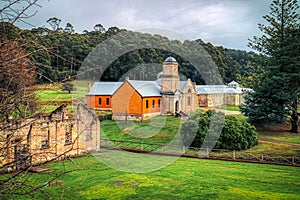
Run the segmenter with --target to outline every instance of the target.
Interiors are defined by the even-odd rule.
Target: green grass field
[[[62,91],[61,88],[62,83],[53,85],[50,86],[49,84],[45,85],[37,85],[35,86],[37,90],[37,99],[42,102],[51,102],[55,103],[56,102],[66,101],[70,101],[84,98],[87,92],[88,84],[88,82],[81,81],[77,81],[73,84],[76,88],[76,90],[71,92],[70,94],[66,91]]]
[[[240,110],[239,106],[220,106],[220,110],[221,109],[232,111],[239,111]]]
[[[180,125],[180,118],[172,117],[160,116],[144,121],[142,125],[140,122],[130,122],[129,120],[127,124],[124,124],[124,121],[115,121],[107,120],[102,122],[101,133],[102,137],[105,136],[109,139],[118,140],[122,140],[142,142],[155,143],[166,143],[173,139],[174,135],[178,132]]]
[[[283,134],[271,135],[261,134],[260,133],[259,138],[271,140],[277,141],[288,142],[293,143],[300,144],[300,134],[290,133],[281,133]]]
[[[152,118],[152,119],[144,122],[147,124],[141,124],[138,122],[128,122],[128,124],[124,124],[124,122],[119,122],[108,120],[102,122],[101,131],[102,139],[104,135],[107,139],[115,140],[122,140],[138,142],[153,143],[157,144],[160,143],[167,143],[171,141],[178,132],[180,125],[180,119],[175,117],[161,117]],[[274,144],[259,142],[260,143],[256,146],[244,151],[258,153],[283,154],[289,154],[300,155],[300,147],[291,146],[282,144]],[[293,139],[291,138],[299,137],[299,135],[292,135],[292,137],[286,137],[286,140]],[[246,120],[242,115],[238,115],[237,119],[242,120]]]
[[[108,167],[102,164],[92,156],[85,157],[74,159],[74,163],[68,161],[51,163],[48,167],[55,170],[53,173],[45,174],[31,174],[28,181],[36,185],[44,184],[54,176],[69,170],[75,170],[60,177],[56,180],[57,186],[44,187],[43,191],[53,199],[95,199],[300,199],[300,184],[299,180],[300,176],[300,168],[271,165],[252,164],[232,162],[216,161],[186,158],[180,158],[170,165],[159,170],[147,173],[138,174],[121,172]],[[34,199],[40,199],[44,197],[35,195]],[[156,159],[152,157],[153,163]],[[18,197],[21,199],[27,199],[23,197]]]

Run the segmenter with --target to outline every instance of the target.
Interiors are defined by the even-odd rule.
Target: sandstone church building
[[[219,105],[240,105],[242,98],[238,98],[244,93],[238,90],[238,86],[234,88],[227,86],[222,86],[222,90],[214,89],[210,90],[204,89],[208,86],[198,86],[189,79],[186,81],[180,81],[180,77],[178,71],[178,64],[175,58],[169,56],[163,63],[163,71],[158,76],[157,81],[150,81],[130,80],[128,78],[123,82],[95,82],[88,92],[86,96],[87,107],[93,109],[112,110],[113,120],[121,120],[128,119],[141,120],[160,115],[185,115],[195,111],[201,106],[204,107],[215,106],[217,101]],[[210,88],[220,88],[219,84],[218,86],[210,86]],[[228,94],[225,93],[229,90]]]

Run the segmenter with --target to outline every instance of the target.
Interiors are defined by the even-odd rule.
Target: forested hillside
[[[114,35],[120,32],[131,32],[114,26],[106,29],[100,24],[95,25],[93,31],[83,31],[83,33],[75,33],[73,26],[68,22],[64,29],[60,27],[60,19],[52,18],[47,21],[53,29],[43,27],[33,28],[30,30],[22,30],[17,27],[4,25],[0,27],[3,34],[21,33],[22,37],[32,41],[22,48],[29,52],[34,52],[30,58],[36,63],[38,63],[38,73],[37,82],[41,83],[50,82],[56,82],[74,78],[82,63],[92,49],[102,42]],[[220,71],[224,84],[234,80],[239,81],[243,86],[250,87],[256,87],[257,82],[257,78],[263,71],[261,67],[267,60],[266,56],[252,52],[248,52],[241,50],[235,50],[222,47],[216,47],[210,43],[206,43],[200,39],[193,41],[187,41],[181,42],[177,40],[170,40],[166,37],[160,35],[140,34],[143,39],[142,43],[148,43],[150,42],[162,44],[171,48],[183,46],[187,43],[196,43],[202,45],[212,58]],[[140,66],[137,74],[130,74],[132,79],[154,80],[156,76],[161,70],[159,66],[155,68],[147,69],[147,63],[162,63],[167,56],[175,56],[179,64],[180,73],[198,83],[203,84],[204,82],[201,76],[194,69],[191,64],[179,56],[169,52],[154,48],[141,49],[136,50],[128,53],[120,57],[111,64],[103,74],[101,81],[117,81],[127,72],[136,66]]]

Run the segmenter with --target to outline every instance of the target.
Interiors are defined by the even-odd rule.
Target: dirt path
[[[300,148],[300,144],[288,142],[280,141],[265,139],[259,139],[260,142],[262,142],[274,144],[280,144],[287,145],[291,146],[298,147]]]

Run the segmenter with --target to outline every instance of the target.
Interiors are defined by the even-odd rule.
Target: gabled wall
[[[137,92],[128,82],[124,82],[124,84],[113,94],[112,99],[112,104],[116,106],[112,106],[113,119],[117,119],[117,116],[124,116],[127,114],[137,115],[141,115],[143,110],[142,107],[142,97]]]

